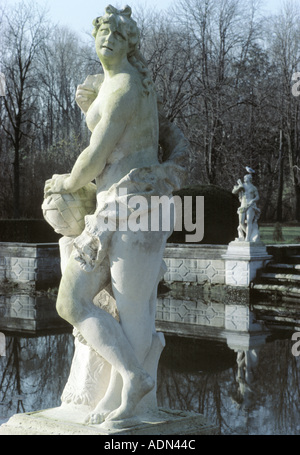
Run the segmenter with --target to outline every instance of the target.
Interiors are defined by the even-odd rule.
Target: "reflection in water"
[[[185,372],[177,368],[176,356],[178,339],[175,339],[175,347],[172,340],[167,339],[167,347],[159,369],[158,398],[159,405],[191,410],[205,414],[211,421],[219,426],[221,434],[300,434],[300,362],[291,353],[291,344],[290,339],[268,341],[258,352],[240,352],[235,356],[234,363],[231,354],[226,353],[227,365],[218,345],[210,343],[205,354],[199,355],[198,344],[203,344],[201,340],[185,342],[190,358],[195,354],[193,359],[194,371],[190,369]],[[207,362],[207,358],[213,359],[216,364],[220,362],[223,366],[219,368],[211,368],[212,362]],[[171,361],[168,357],[172,350]]]
[[[244,405],[244,409],[250,409],[252,404],[255,400],[255,377],[254,372],[258,362],[258,351],[255,349],[247,351],[239,350],[237,353],[237,372],[236,376],[237,386],[237,390],[232,394],[232,398],[236,401],[237,404]]]
[[[16,413],[23,412],[28,412],[56,406],[60,404],[60,395],[68,377],[73,350],[73,336],[69,333],[66,334],[57,334],[34,337],[26,337],[6,335],[6,357],[0,357],[0,417],[8,417]]]
[[[205,316],[204,324],[194,327],[194,338],[186,338],[175,336],[167,336],[167,344],[161,359],[158,372],[158,402],[160,406],[199,412],[206,416],[219,427],[221,434],[300,434],[300,357],[294,357],[291,352],[292,345],[291,334],[285,331],[282,339],[280,332],[272,332],[257,322],[247,306],[237,305],[218,306],[218,314],[211,303],[205,307],[202,301],[200,309]],[[15,413],[35,411],[60,405],[60,397],[68,377],[73,353],[73,336],[69,333],[34,335],[16,335],[8,332],[6,336],[6,357],[0,357],[0,417],[8,417]],[[188,303],[184,302],[186,312],[180,311],[183,302],[168,304],[177,319],[173,324],[180,324],[180,320],[186,323]],[[170,320],[166,304],[163,311]],[[214,327],[212,321],[217,321]],[[217,313],[218,318],[213,317]]]
[[[197,288],[190,297],[191,291],[179,293],[177,288],[161,296],[158,303],[159,317],[158,323],[161,329],[169,329],[174,333],[178,332],[187,335],[189,330],[196,339],[184,348],[184,354],[177,347],[171,352],[173,343],[168,341],[159,373],[158,401],[160,405],[191,410],[205,414],[214,423],[219,426],[220,434],[300,434],[299,376],[300,362],[298,357],[293,357],[291,350],[291,334],[286,326],[284,331],[276,331],[276,326],[257,319],[256,315],[248,306],[240,303],[232,304],[225,304],[222,295],[218,296],[219,290],[209,296]],[[178,369],[182,356],[193,358],[194,371],[185,367],[181,372]],[[199,349],[196,345],[202,346],[202,355]],[[223,352],[220,346],[223,342]]]

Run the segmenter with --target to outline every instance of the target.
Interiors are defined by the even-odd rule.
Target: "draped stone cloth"
[[[158,216],[158,213],[153,213],[157,207],[153,205],[152,196],[166,196],[171,198],[174,191],[182,187],[182,182],[185,175],[185,167],[182,162],[184,152],[186,148],[180,148],[180,140],[177,149],[174,150],[170,159],[160,164],[141,168],[133,169],[117,183],[112,185],[106,193],[104,202],[99,204],[94,214],[85,216],[85,228],[81,235],[78,236],[74,242],[74,246],[76,251],[75,258],[80,264],[81,268],[88,272],[93,271],[97,265],[99,265],[107,255],[113,233],[117,230],[121,230],[126,229],[128,218],[136,209],[130,205],[131,198],[137,196],[143,197],[147,204],[146,213],[143,214],[139,207],[139,215],[148,215]]]

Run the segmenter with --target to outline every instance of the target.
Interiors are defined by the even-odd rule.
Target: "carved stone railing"
[[[29,286],[36,290],[47,289],[50,287],[58,286],[61,277],[59,247],[57,243],[20,243],[0,242],[0,281],[8,281]]]
[[[164,259],[167,266],[167,271],[164,277],[165,282],[184,282],[204,284],[204,283],[213,284],[225,284],[225,262],[222,256],[226,253],[227,247],[226,245],[216,245],[168,244],[165,251]]]

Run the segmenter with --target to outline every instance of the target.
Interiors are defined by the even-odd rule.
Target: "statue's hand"
[[[46,181],[44,189],[44,196],[45,198],[51,195],[52,194],[58,194],[56,193],[62,194],[69,193],[71,192],[67,184],[70,174],[66,174],[60,175],[54,174],[52,178]]]
[[[100,87],[103,81],[103,74],[88,76],[84,82],[84,83],[79,85],[76,92],[75,99],[78,105],[85,114],[92,103],[96,98],[99,92]]]
[[[83,84],[77,87],[76,95],[75,98],[77,103],[84,113],[86,113],[88,109],[97,96],[97,92],[91,87],[88,87]]]

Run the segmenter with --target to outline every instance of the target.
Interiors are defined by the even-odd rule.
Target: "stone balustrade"
[[[255,276],[257,268],[263,266],[265,260],[269,260],[271,256],[267,255],[265,247],[263,260],[257,261],[255,272],[245,278],[245,271],[250,263],[256,258],[239,256],[241,252],[239,247],[234,257],[227,245],[167,244],[164,257],[167,268],[164,278],[165,283],[182,282],[200,284],[242,286],[247,287]],[[59,246],[55,243],[39,243],[35,244],[0,242],[0,281],[7,280],[14,282],[31,284],[36,289],[45,289],[58,285],[61,275]]]
[[[165,282],[185,282],[203,284],[225,284],[225,262],[222,256],[227,252],[227,245],[216,245],[168,244],[165,251],[164,259],[167,266],[167,271],[164,277]]]
[[[59,246],[55,243],[20,243],[0,242],[0,281],[8,281],[17,283],[21,285],[27,285],[36,290],[47,289],[50,287],[58,286],[61,276]]]

